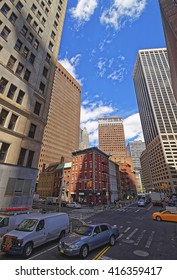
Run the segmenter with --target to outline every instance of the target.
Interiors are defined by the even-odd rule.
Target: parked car
[[[166,221],[177,222],[177,211],[173,211],[166,210],[162,211],[153,213],[153,216],[152,216],[154,220],[159,221]]]
[[[76,202],[69,202],[71,203],[67,203],[66,206],[67,207],[80,209],[81,208],[81,204],[80,204]]]
[[[145,207],[146,205],[146,201],[144,199],[140,199],[139,201],[138,199],[138,206],[140,206]]]
[[[34,248],[39,246],[50,241],[58,238],[62,238],[65,234],[69,232],[69,216],[65,213],[50,213],[46,214],[35,214],[29,218],[25,218],[16,228],[16,229],[11,231],[4,235],[3,240],[1,247],[2,251],[9,254],[20,254],[26,257],[30,256]]]
[[[72,233],[71,233],[66,237],[62,238],[59,243],[58,248],[59,252],[61,253],[69,256],[78,255],[82,258],[86,258],[89,252],[90,251],[96,248],[109,243],[112,246],[114,246],[117,239],[119,235],[119,231],[117,226],[116,225],[112,226],[106,223],[100,223],[98,224],[88,225],[86,224],[79,227]]]

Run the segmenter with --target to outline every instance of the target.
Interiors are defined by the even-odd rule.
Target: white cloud
[[[121,66],[118,70],[114,70],[111,74],[109,74],[107,78],[112,80],[121,82],[124,78],[124,77],[127,72],[126,68],[122,67]]]
[[[140,140],[144,141],[144,139],[142,129],[139,113],[137,113],[128,117],[123,121],[124,125],[125,137],[127,141],[133,138],[135,139],[133,140]]]
[[[71,8],[70,11],[73,17],[74,18],[78,20],[78,22],[85,22],[90,20],[90,18],[94,13],[94,12],[98,5],[98,0],[78,0],[77,6],[75,8]]]
[[[132,22],[140,17],[142,13],[145,8],[147,1],[148,0],[114,0],[114,2],[110,8],[103,11],[103,12],[100,18],[100,22],[107,25],[112,27],[116,30],[118,30],[122,28],[125,24],[128,21]]]
[[[60,60],[59,61],[66,70],[81,84],[82,84],[81,78],[79,81],[78,76],[78,74],[76,72],[76,68],[78,65],[80,61],[81,56],[82,55],[78,54],[76,55],[70,59],[65,58]]]

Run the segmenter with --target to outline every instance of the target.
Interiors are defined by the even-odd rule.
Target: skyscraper
[[[72,152],[79,149],[79,144],[80,120],[80,111],[81,89],[80,85],[69,73],[59,62],[57,62],[52,92],[52,94],[49,111],[47,123],[44,134],[41,150],[39,164],[39,171],[42,171],[43,164],[48,165],[52,163],[59,162],[62,156],[64,157],[64,161],[68,162],[72,161]]]
[[[134,170],[138,170],[141,171],[141,168],[140,157],[142,153],[145,149],[145,143],[140,140],[138,141],[133,141],[128,143],[127,148],[127,154],[132,157],[133,162],[134,166]]]
[[[30,206],[32,202],[32,194],[35,187],[40,150],[44,129],[46,124],[56,63],[66,8],[67,0],[43,1],[9,0],[7,1],[0,1],[1,21],[0,19],[0,207],[14,206],[18,207],[23,206]]]
[[[89,148],[89,135],[87,130],[85,126],[83,129],[80,129],[80,138],[79,149],[81,150]]]
[[[168,56],[171,73],[172,83],[174,93],[176,101],[177,101],[177,27],[176,29],[177,21],[177,1],[165,0],[159,0],[159,2],[161,13],[164,30],[166,41]]]
[[[125,157],[126,155],[126,150],[125,139],[123,121],[121,117],[111,117],[109,118],[100,118],[98,119],[98,123],[99,149],[106,153],[111,155],[113,157],[117,157],[117,156],[121,157]]]
[[[173,192],[177,183],[177,118],[176,120],[177,112],[177,105],[172,90],[169,65],[166,49],[152,49],[150,50],[140,50],[136,62],[133,74],[133,78],[135,87],[139,110],[146,147],[146,149],[143,153],[141,158],[142,162],[143,182],[146,189],[151,189],[162,190],[164,186]]]

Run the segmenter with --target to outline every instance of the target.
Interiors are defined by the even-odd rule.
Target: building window
[[[36,21],[34,21],[32,27],[36,30],[38,25]]]
[[[41,108],[41,104],[40,103],[36,101],[34,109],[34,113],[37,115],[41,114],[40,113]]]
[[[35,60],[35,55],[32,53],[31,53],[29,58],[29,62],[33,65]]]
[[[26,19],[26,21],[30,24],[33,18],[32,17],[29,13]]]
[[[24,92],[21,90],[20,90],[16,101],[18,104],[22,104],[25,93],[26,92]]]
[[[21,30],[21,34],[25,37],[28,31],[28,28],[24,25]]]
[[[40,28],[39,27],[38,34],[40,36],[41,36],[43,32],[44,31]]]
[[[15,92],[17,88],[15,85],[11,84],[11,85],[8,92],[7,97],[11,99],[13,99]]]
[[[37,13],[37,17],[40,21],[40,19],[42,15],[40,11],[38,11]]]
[[[51,56],[47,53],[46,57],[46,61],[50,64]]]
[[[34,155],[34,151],[29,151],[28,156],[26,167],[31,167],[32,165]]]
[[[6,155],[9,147],[10,145],[11,144],[3,143],[2,144],[0,150],[0,162],[4,162],[5,160]]]
[[[43,73],[42,73],[45,78],[47,78],[48,70],[45,66],[43,69]]]
[[[16,13],[12,13],[10,17],[9,16],[9,20],[12,24],[16,24],[15,23],[18,17],[14,14]]]
[[[20,51],[22,47],[23,44],[18,38],[14,47],[15,50]]]
[[[24,80],[29,81],[29,80],[31,73],[27,68],[24,75]]]
[[[5,89],[8,82],[5,78],[2,77],[0,81],[0,93],[3,93]]]
[[[16,61],[16,58],[11,55],[7,63],[7,67],[11,69],[13,69],[14,66]]]
[[[43,16],[41,23],[44,27],[45,26],[46,20]]]
[[[45,10],[46,15],[48,15],[49,11],[49,9],[47,7]]]
[[[11,31],[6,25],[1,32],[1,35],[6,41]]]
[[[18,116],[14,115],[15,114],[12,114],[8,127],[8,129],[14,130],[14,129]]]
[[[22,55],[26,58],[27,58],[29,53],[29,49],[25,46],[23,50]]]
[[[23,166],[24,164],[25,157],[26,153],[27,150],[23,148],[21,148],[21,149],[18,160],[17,165],[19,165]]]
[[[7,15],[8,11],[9,13],[10,7],[6,4],[4,4],[1,9],[1,12],[5,15]]]
[[[17,67],[16,72],[17,75],[21,75],[22,72],[24,67],[20,62]]]
[[[19,11],[21,11],[22,7],[23,9],[23,4],[19,1],[16,5],[16,9]]]
[[[35,40],[33,47],[37,50],[39,46],[39,44],[38,40]]]
[[[31,44],[32,42],[34,38],[34,37],[30,32],[27,39]]]
[[[52,30],[51,37],[54,41],[56,36],[56,35]]]
[[[36,129],[36,125],[35,125],[31,123],[30,129],[29,130],[28,137],[33,138],[34,138]]]
[[[33,4],[31,8],[31,9],[35,14],[36,9],[38,8]]]
[[[0,125],[2,125],[3,126],[5,122],[6,118],[8,114],[8,111],[7,111],[3,109],[2,108],[0,115]]]
[[[57,21],[54,21],[54,28],[57,29],[58,25]]]
[[[53,49],[54,45],[50,42],[49,41],[49,45],[48,48],[51,49],[49,50],[53,52]]]
[[[41,81],[39,88],[39,89],[42,93],[43,94],[44,94],[45,86],[46,85],[42,82]]]

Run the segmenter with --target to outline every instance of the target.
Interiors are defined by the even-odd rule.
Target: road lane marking
[[[124,233],[128,232],[130,229],[130,227],[126,227],[128,228],[125,230],[124,229]]]
[[[150,236],[149,237],[147,242],[145,246],[145,248],[149,248],[152,242],[153,237],[155,233],[155,231],[152,231]]]
[[[108,251],[111,246],[108,245],[100,251],[93,259],[93,260],[97,260],[101,258],[104,254],[105,253]]]
[[[119,239],[123,236],[123,232],[122,235],[121,233],[117,239]]]
[[[133,232],[127,237],[126,238],[127,240],[131,238],[138,230],[138,228],[135,228]]]
[[[53,249],[58,247],[58,245],[56,245],[46,250],[39,253],[40,254],[35,255],[30,258],[27,259],[29,260],[34,259],[34,258],[39,256],[43,254],[49,252],[47,251],[53,250]]]
[[[149,210],[151,209],[153,205],[151,205],[146,209]]]
[[[147,231],[145,230],[144,229],[138,237],[135,243],[134,244],[136,247],[138,245],[143,237],[145,232]]]
[[[139,212],[140,210],[141,209],[138,209],[134,212]]]

